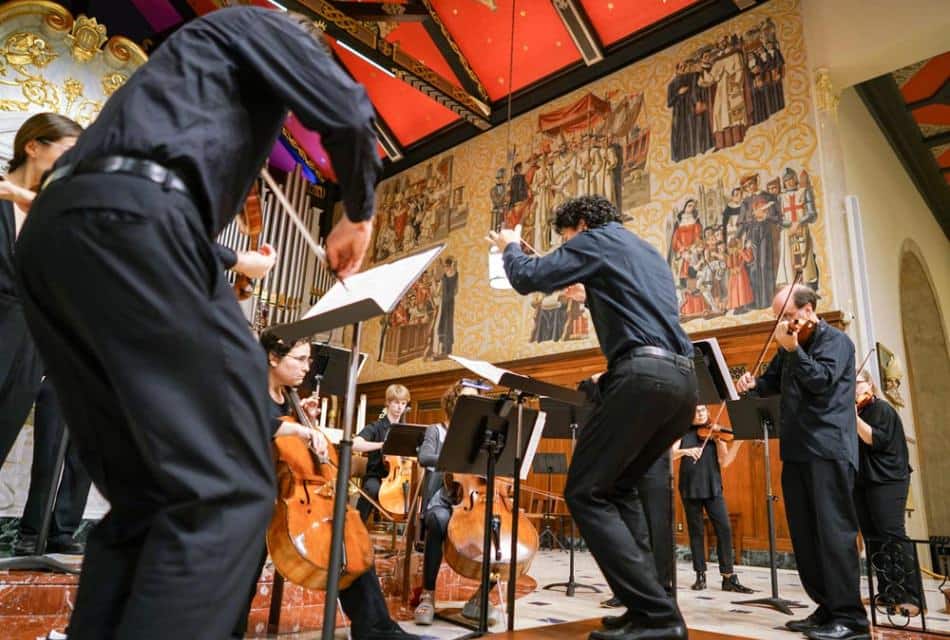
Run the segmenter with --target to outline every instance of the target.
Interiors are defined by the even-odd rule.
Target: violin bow
[[[325,249],[318,244],[301,218],[280,187],[266,169],[266,167],[262,167],[260,174],[263,179],[274,194],[280,204],[297,229],[303,237],[305,241],[321,263],[325,265],[333,274],[345,290],[347,288],[344,282],[330,266]]]
[[[856,374],[858,374],[863,370],[869,359],[872,354],[876,350],[872,347],[864,358],[861,363],[856,369]]]
[[[795,290],[803,274],[802,269],[796,272],[795,277],[770,333],[756,360],[755,364],[751,370],[754,376],[759,369],[770,346],[776,331],[782,319]],[[726,406],[726,401],[723,400],[717,412],[716,416],[710,424],[710,430],[700,448],[700,456],[714,433],[713,425],[717,424]]]

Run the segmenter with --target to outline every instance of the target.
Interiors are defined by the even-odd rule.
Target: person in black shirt
[[[35,402],[33,452],[29,490],[13,549],[14,555],[31,555],[37,552],[36,546],[51,477],[56,472],[56,454],[63,435],[64,427],[54,388],[49,380],[43,380],[43,365],[27,326],[16,285],[13,259],[15,242],[42,176],[64,152],[74,144],[83,127],[67,117],[53,113],[39,113],[26,119],[16,133],[7,175],[0,182],[0,346],[0,430],[0,467],[4,463],[16,441],[30,410]],[[72,539],[81,522],[91,480],[80,463],[76,447],[72,443],[68,446],[66,460],[51,522],[46,552],[82,554],[84,545]]]
[[[294,413],[288,392],[302,383],[312,363],[310,338],[300,339],[292,344],[265,330],[259,341],[267,354],[268,370],[269,416],[274,438],[281,436],[295,436],[307,441],[318,456],[325,456],[330,445],[321,431],[309,428],[288,417]],[[371,569],[339,593],[341,608],[350,621],[352,640],[410,640],[418,637],[405,632],[390,617],[375,569]],[[232,638],[243,638],[250,609],[257,587],[256,579],[246,601],[246,607],[232,633]],[[301,407],[314,424],[319,408],[319,399],[312,395],[301,401]],[[263,537],[259,543],[260,557],[256,576],[260,574],[266,560],[267,552]]]
[[[388,474],[387,463],[383,458],[381,451],[392,424],[398,423],[407,409],[410,399],[409,391],[404,385],[392,384],[387,387],[385,395],[386,405],[383,415],[375,422],[365,426],[354,439],[353,450],[360,453],[368,453],[366,472],[362,482],[362,490],[377,502],[382,481]],[[362,495],[356,504],[362,518],[365,523],[374,510],[373,504]]]
[[[775,315],[783,314],[773,336],[780,348],[763,375],[757,378],[747,371],[739,380],[736,388],[741,392],[752,390],[761,397],[781,393],[780,455],[783,463],[782,484],[789,529],[799,575],[806,593],[819,607],[806,618],[785,623],[789,629],[802,632],[814,640],[868,640],[868,620],[860,598],[859,560],[856,543],[858,525],[851,493],[858,464],[857,435],[854,410],[855,366],[854,345],[845,334],[817,318],[817,295],[810,287],[799,285],[782,287],[771,304]],[[789,330],[793,320],[814,322],[814,332],[800,344],[797,332]]]
[[[608,368],[598,381],[600,398],[587,425],[581,430],[569,470],[565,492],[567,505],[612,591],[629,610],[623,616],[628,624],[615,631],[593,631],[591,638],[686,638],[687,630],[675,602],[659,582],[648,542],[638,537],[625,522],[616,503],[627,501],[630,489],[690,426],[697,397],[696,381],[691,358],[693,347],[679,324],[676,292],[668,265],[655,248],[623,227],[619,214],[611,202],[600,196],[585,196],[566,201],[555,212],[554,227],[565,242],[543,258],[524,255],[518,233],[511,230],[489,231],[489,240],[501,249],[506,273],[514,289],[524,295],[538,290],[547,294],[576,282],[584,285],[589,309]]]
[[[256,580],[257,548],[274,506],[275,472],[270,453],[265,361],[222,270],[212,240],[233,219],[273,146],[290,109],[306,127],[319,132],[338,176],[346,213],[326,238],[329,265],[342,278],[358,270],[371,237],[374,184],[380,167],[372,125],[374,111],[365,93],[330,57],[312,20],[278,11],[243,5],[212,12],[181,27],[109,99],[98,117],[56,164],[35,201],[19,240],[15,266],[25,311],[84,464],[112,509],[90,535],[71,626],[71,640],[110,638],[149,640],[169,637],[224,638],[230,632],[244,607],[243,596]]]
[[[883,545],[885,541],[907,541],[904,518],[911,472],[906,437],[900,416],[890,404],[879,398],[870,374],[866,369],[858,374],[855,392],[857,403],[857,432],[859,440],[859,466],[853,495],[860,529],[873,565],[885,564],[890,567],[900,567],[902,571],[877,571],[877,594],[890,605],[901,605],[911,615],[916,615],[920,605],[919,574],[914,565],[912,550],[909,544]],[[892,549],[901,551],[897,562],[891,557],[875,562],[875,553],[886,552],[884,556],[892,556]]]
[[[691,589],[696,590],[706,589],[706,564],[704,539],[703,510],[707,514],[716,532],[718,559],[723,591],[752,593],[752,590],[740,584],[734,571],[732,533],[723,492],[721,469],[729,466],[734,461],[743,441],[735,441],[730,445],[719,439],[711,439],[703,448],[703,439],[698,436],[698,427],[709,426],[709,413],[706,405],[697,405],[693,422],[693,428],[673,446],[673,459],[682,459],[679,469],[679,490],[685,512],[693,566],[697,578]]]

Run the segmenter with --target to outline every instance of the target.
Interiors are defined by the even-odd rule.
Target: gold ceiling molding
[[[13,0],[0,6],[0,111],[21,112],[54,111],[70,117],[85,125],[94,119],[107,99],[147,60],[147,55],[136,43],[122,36],[108,36],[106,26],[85,15],[74,16],[70,11],[58,3],[42,0]]]

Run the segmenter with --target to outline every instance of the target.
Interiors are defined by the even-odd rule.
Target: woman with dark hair
[[[16,555],[28,555],[37,552],[36,543],[42,519],[46,495],[55,466],[56,451],[64,429],[54,389],[48,381],[43,382],[43,366],[25,321],[15,282],[13,259],[14,244],[43,176],[64,151],[72,147],[82,130],[81,126],[67,117],[53,113],[41,113],[29,117],[16,132],[7,174],[0,183],[0,342],[4,347],[0,352],[0,466],[6,460],[35,401],[36,405],[34,424],[34,443],[30,487],[14,548]],[[70,446],[52,520],[46,550],[61,553],[82,553],[83,547],[72,538],[80,523],[90,483],[74,448]]]
[[[308,339],[303,339],[290,343],[270,332],[265,332],[259,340],[267,355],[269,406],[273,437],[292,435],[306,440],[317,455],[325,455],[329,445],[322,431],[309,428],[286,418],[292,411],[288,390],[296,387],[302,383],[311,365],[311,347]],[[390,617],[375,569],[371,569],[339,593],[341,607],[350,621],[352,640],[410,640],[418,637],[405,632]],[[250,608],[257,586],[256,580],[247,600],[247,604],[232,633],[232,638],[243,638]],[[311,419],[316,418],[319,399],[312,395],[300,403]],[[261,548],[258,575],[266,559],[266,548]]]

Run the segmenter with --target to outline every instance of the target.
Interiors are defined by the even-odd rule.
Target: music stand
[[[307,397],[316,390],[317,394],[342,396],[346,394],[346,388],[348,368],[351,350],[318,342],[311,342],[311,357],[312,363],[302,383],[297,387],[298,393],[301,397]],[[361,372],[367,357],[367,353],[361,352],[358,371]]]
[[[587,423],[593,411],[593,404],[576,405],[562,402],[552,398],[545,397],[540,399],[540,407],[546,414],[544,437],[555,439],[571,439],[570,449],[572,456],[575,448],[577,431]],[[559,587],[564,587],[566,596],[573,597],[578,588],[588,589],[595,593],[601,593],[600,589],[592,585],[583,584],[575,582],[575,567],[576,529],[572,516],[570,522],[571,538],[568,546],[569,558],[569,574],[568,581],[545,585],[543,588],[552,590]]]
[[[496,476],[514,477],[517,481],[520,462],[520,453],[526,449],[534,430],[538,412],[523,407],[510,398],[495,399],[473,396],[461,396],[458,400],[436,467],[438,471],[465,474],[485,475],[486,479],[486,496],[493,497]],[[497,572],[503,564],[504,551],[500,544],[496,547],[494,564],[491,555],[493,528],[497,526],[499,542],[505,532],[495,522],[491,499],[486,500],[479,601],[479,619],[473,632],[462,638],[480,637],[488,632],[488,590],[493,563]],[[511,532],[512,540],[508,579],[510,585],[516,581],[518,508],[516,488],[512,513]],[[461,619],[440,615],[443,619],[471,628]],[[519,446],[509,446],[516,439]]]
[[[551,529],[550,523],[553,518],[555,504],[549,510],[548,506],[553,494],[552,487],[552,477],[554,473],[567,474],[567,461],[564,453],[537,453],[532,464],[532,471],[537,474],[547,474],[547,494],[544,498],[544,511],[542,515],[543,528],[539,536],[539,548],[544,548],[545,540],[549,540],[547,548],[553,548],[555,545],[565,550],[563,545]]]
[[[403,423],[396,423],[391,426],[381,450],[383,456],[395,456],[414,459],[413,465],[417,462],[419,448],[425,435],[426,426]],[[409,507],[412,503],[417,485],[414,471],[413,476],[413,486],[403,486],[404,508],[407,520],[410,518]]]
[[[271,332],[289,342],[349,325],[352,327],[344,409],[343,434],[338,446],[339,462],[334,498],[331,547],[327,571],[328,575],[322,632],[322,637],[327,640],[334,636],[343,554],[343,534],[350,477],[353,432],[356,404],[356,386],[360,368],[359,349],[363,322],[393,311],[400,301],[446,246],[442,243],[426,250],[348,277],[346,285],[339,281],[298,321],[272,327]]]
[[[764,440],[764,468],[766,483],[767,518],[769,538],[769,559],[771,583],[771,596],[767,597],[733,602],[733,604],[740,604],[769,606],[788,615],[792,615],[791,608],[802,608],[806,605],[779,597],[775,554],[776,540],[774,516],[774,502],[777,498],[772,491],[769,440],[779,436],[780,414],[780,396],[776,395],[767,398],[749,397],[727,403],[728,410],[735,440]]]

